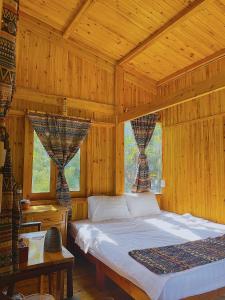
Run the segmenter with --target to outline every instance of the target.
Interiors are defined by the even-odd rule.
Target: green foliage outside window
[[[33,158],[32,179],[32,193],[37,193],[50,192],[50,160],[51,160],[39,139],[36,133],[34,131],[34,139],[33,154]]]
[[[65,174],[67,182],[69,186],[70,191],[80,191],[80,149],[78,152],[67,165],[65,168]]]
[[[46,193],[50,192],[51,168],[51,160],[39,139],[36,133],[34,131],[33,161],[32,176],[32,193]],[[69,186],[70,191],[80,191],[80,149],[78,152],[68,164],[65,169],[65,174],[67,182]]]
[[[150,170],[151,184],[151,189],[155,192],[161,192],[162,164],[162,131],[161,124],[157,123],[151,140],[149,145],[146,150],[146,153],[148,157],[149,166]],[[125,130],[124,135],[124,151],[125,173],[125,192],[130,192],[136,176],[136,171],[138,159],[138,150],[130,122],[126,122],[124,130]]]

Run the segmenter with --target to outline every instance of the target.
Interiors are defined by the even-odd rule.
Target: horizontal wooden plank
[[[92,121],[92,126],[97,127],[114,127],[115,125],[115,123],[106,122],[96,121]],[[10,107],[8,114],[10,116],[25,116],[26,114],[27,113],[23,110],[17,110],[12,108],[12,110]]]
[[[52,95],[41,93],[38,91],[21,87],[17,87],[16,90],[16,94],[15,92],[14,98],[16,101],[21,99],[23,100],[45,104],[49,104],[53,105],[62,106],[63,104],[63,99],[66,98],[67,102],[68,108],[74,108],[82,110],[87,110],[99,112],[104,113],[110,115],[114,115],[115,111],[114,105],[108,104],[104,104],[84,99],[74,98],[69,98],[58,95]]]
[[[125,113],[118,115],[118,122],[123,122],[129,120],[134,119],[147,114],[159,111],[172,106],[176,105],[180,103],[186,102],[191,100],[220,90],[225,89],[225,69],[222,72],[215,76],[201,82],[195,83],[189,88],[183,90],[179,90],[175,93],[168,96],[157,96],[155,100],[148,104],[141,105],[137,108],[128,109]]]

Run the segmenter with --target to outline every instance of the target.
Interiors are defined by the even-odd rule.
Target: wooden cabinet
[[[41,230],[46,230],[51,227],[53,226],[57,227],[61,231],[63,244],[66,245],[67,233],[67,225],[68,209],[64,207],[57,205],[39,205],[35,206],[31,206],[28,210],[23,211],[23,222],[41,221],[42,223]],[[31,231],[33,231],[32,228],[27,229],[26,227],[26,232]]]

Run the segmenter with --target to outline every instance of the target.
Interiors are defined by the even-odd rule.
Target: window
[[[51,165],[51,160],[43,146],[40,141],[36,133],[34,132],[33,153],[32,177],[32,193],[45,193],[50,192],[50,185]]]
[[[151,140],[146,150],[146,153],[148,157],[149,163],[151,182],[151,188],[155,193],[159,193],[161,190],[162,166],[162,128],[160,123],[157,123]],[[136,170],[138,158],[138,150],[130,122],[126,122],[124,130],[125,130],[124,135],[124,152],[125,174],[125,192],[130,192],[136,176]]]
[[[65,168],[65,174],[68,185],[71,192],[80,191],[80,149],[78,152],[67,165]]]
[[[51,164],[51,159],[48,155],[36,133],[34,131],[33,154],[32,177],[32,193],[50,193],[51,189],[51,180],[55,180],[51,176],[51,169],[57,169],[53,162]],[[71,192],[80,191],[80,149],[78,152],[67,165],[65,168],[65,174],[68,185]]]
[[[41,142],[31,125],[29,120],[25,119],[25,144],[26,146],[24,150],[24,168],[23,197],[32,200],[46,200],[50,199],[55,200],[56,196],[57,167],[53,161],[48,155]],[[84,142],[78,152],[65,168],[65,174],[72,197],[83,197],[85,194],[85,181],[86,159],[86,143]]]

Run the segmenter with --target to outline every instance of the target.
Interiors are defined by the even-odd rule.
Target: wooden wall
[[[128,109],[137,107],[141,104],[145,104],[150,103],[154,100],[157,92],[156,86],[156,82],[144,76],[137,72],[133,69],[124,69],[121,67],[117,66],[116,71],[116,77],[117,85],[115,90],[116,104],[118,113],[126,112]]]
[[[32,110],[61,113],[62,109],[62,98],[66,97],[69,101],[68,114],[92,119],[94,123],[87,139],[86,148],[86,166],[82,174],[86,181],[85,190],[82,196],[105,193],[110,194],[123,192],[123,163],[116,159],[123,156],[123,125],[115,126],[115,109],[126,109],[126,107],[136,107],[142,102],[147,103],[151,102],[156,93],[155,82],[132,71],[119,69],[122,79],[120,87],[115,85],[115,67],[112,63],[94,55],[91,49],[85,50],[72,42],[64,40],[59,32],[48,26],[22,13],[20,17],[17,44],[17,90],[13,102],[11,112],[7,120],[7,126],[10,136],[13,159],[14,174],[17,182],[23,185],[24,153],[24,127],[26,110]]]
[[[24,140],[24,113],[26,109],[60,113],[62,108],[59,100],[63,97],[70,97],[69,115],[91,118],[96,124],[92,128],[87,140],[86,163],[85,175],[86,183],[84,196],[92,194],[113,193],[122,194],[124,189],[123,152],[123,124],[116,124],[115,113],[124,113],[126,109],[139,107],[143,104],[149,104],[161,95],[164,99],[178,91],[184,91],[194,84],[208,79],[220,73],[225,67],[225,59],[223,58],[159,85],[132,70],[124,70],[120,67],[115,68],[111,63],[94,55],[91,50],[84,50],[70,42],[63,40],[61,36],[57,31],[26,16],[20,16],[17,56],[17,85],[18,89],[13,102],[11,113],[7,121],[7,125],[11,141],[13,160],[14,171],[17,182],[23,184]],[[224,189],[225,174],[224,151],[225,147],[224,134],[225,92],[222,90],[167,109],[162,111],[163,131],[163,171],[166,182],[162,203],[162,208],[181,213],[185,212],[223,222],[224,206]],[[85,104],[76,106],[78,102]]]
[[[20,16],[17,50],[17,90],[12,104],[12,108],[7,119],[7,127],[10,137],[13,161],[14,174],[17,182],[23,185],[24,147],[24,140],[25,114],[27,109],[55,113],[60,113],[62,110],[61,102],[57,103],[62,97],[70,97],[70,104],[74,99],[74,106],[68,107],[68,114],[74,116],[78,116],[86,118],[91,118],[94,122],[86,142],[86,169],[81,171],[86,180],[84,195],[96,193],[103,193],[112,194],[114,191],[114,146],[113,141],[115,128],[114,125],[114,66],[102,59],[98,58],[91,53],[63,40],[61,36],[51,28],[39,23],[24,15]],[[85,102],[84,109],[81,104],[77,109],[76,107],[77,100]]]
[[[193,100],[167,109],[162,112],[163,128],[163,176],[166,181],[166,187],[163,192],[162,208],[166,210],[182,213],[190,212],[194,215],[220,222],[225,224],[225,151],[224,137],[225,129],[225,90],[221,90],[198,98]],[[215,62],[200,68],[178,78],[159,87],[159,94],[164,95],[169,95],[178,90],[183,90],[195,83],[210,78],[218,73],[225,68],[225,60],[221,59]]]
[[[143,104],[151,103],[155,99],[157,91],[155,82],[146,77],[132,69],[124,69],[121,67],[117,66],[115,73],[115,105],[117,116],[117,121],[119,115],[127,112],[127,110],[131,108],[134,109]],[[124,124],[117,122],[117,124],[115,132],[115,193],[119,195],[120,194],[124,193]]]
[[[92,100],[102,103],[114,104],[114,67],[109,63],[67,41],[63,40],[62,36],[58,32],[44,24],[35,21],[29,17],[20,15],[19,28],[17,48],[18,49],[17,58],[17,86],[33,89],[44,93],[70,97],[76,97],[88,100]]]

